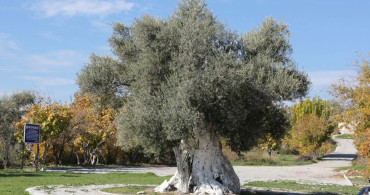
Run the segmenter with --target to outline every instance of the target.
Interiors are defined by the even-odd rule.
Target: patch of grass
[[[341,135],[337,135],[336,138],[339,139],[353,139],[353,135],[351,134],[343,134]]]
[[[295,182],[289,181],[269,181],[267,182],[257,181],[255,182],[250,182],[244,185],[243,184],[243,188],[261,188],[266,190],[275,191],[280,191],[299,192],[303,192],[313,194],[334,194],[332,195],[340,194],[347,195],[357,194],[361,188],[352,186],[327,185],[320,185],[304,184],[300,184]]]
[[[100,191],[106,192],[120,194],[137,194],[137,192],[148,190],[152,189],[154,187],[140,186],[127,186],[123,187],[119,187],[107,188]]]
[[[350,177],[349,180],[354,184],[352,185],[362,187],[369,186],[369,184],[370,186],[369,181],[367,178],[363,177]]]
[[[118,173],[96,174],[63,173],[55,172],[26,172],[22,173],[18,170],[0,170],[0,195],[26,194],[25,189],[36,186],[61,185],[77,186],[97,184],[131,184],[154,185],[158,185],[164,181],[164,178],[168,180],[171,176],[165,177],[159,177],[152,173]]]
[[[341,167],[335,168],[335,171],[350,170],[350,169],[359,170],[366,170],[367,168],[367,166],[365,165],[353,165],[351,166]]]
[[[296,161],[299,157],[299,155],[284,154],[276,154],[272,157],[267,157],[260,154],[260,155],[247,156],[243,159],[245,160],[239,160],[233,161],[230,163],[234,166],[289,166],[306,165],[316,163],[315,161]]]
[[[265,158],[261,158],[259,159],[255,159],[251,161],[238,161],[240,160],[233,161],[230,163],[234,166],[277,166],[277,162],[273,159]]]

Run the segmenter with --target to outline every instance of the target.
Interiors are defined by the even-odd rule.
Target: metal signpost
[[[35,161],[36,161],[35,164],[36,172],[38,171],[39,151],[40,133],[41,128],[40,125],[34,124],[29,124],[25,123],[24,128],[24,138],[23,142],[22,161],[22,170],[23,172],[24,160],[24,147],[25,143],[28,143],[37,144],[37,149]]]

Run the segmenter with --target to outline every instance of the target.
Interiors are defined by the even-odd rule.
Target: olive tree
[[[280,130],[279,126],[283,127],[286,122],[280,111],[282,101],[302,97],[307,93],[309,84],[306,74],[298,70],[296,64],[291,58],[292,49],[288,39],[290,35],[287,24],[268,18],[258,27],[243,35],[229,29],[215,18],[202,0],[182,0],[171,15],[166,20],[147,15],[135,20],[131,25],[116,23],[110,43],[116,58],[92,55],[90,62],[86,64],[78,75],[77,82],[81,91],[97,95],[104,94],[108,97],[125,99],[125,106],[117,117],[116,123],[121,136],[127,140],[127,136],[136,137],[140,144],[147,148],[173,147],[177,162],[177,171],[170,181],[164,183],[155,190],[162,191],[176,189],[184,193],[238,193],[240,189],[240,182],[231,165],[222,153],[219,137],[224,138],[234,151],[248,150],[257,144],[257,140],[265,134]]]
[[[11,95],[3,95],[0,99],[0,145],[1,155],[4,167],[7,168],[9,161],[9,156],[10,156],[9,152],[12,145],[16,140],[14,136],[15,130],[14,126],[17,121],[21,119],[22,115],[24,114],[24,110],[25,106],[33,103],[35,99],[35,95],[29,91],[25,91],[21,92],[18,92]]]

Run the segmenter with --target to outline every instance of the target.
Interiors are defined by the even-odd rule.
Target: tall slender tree
[[[328,100],[324,100],[318,97],[313,97],[312,99],[306,98],[305,100],[301,100],[290,108],[290,112],[291,116],[290,117],[290,121],[291,125],[293,125],[300,119],[305,116],[310,115],[315,115],[322,118],[326,120],[329,120],[333,113],[333,106],[331,106],[329,101]]]
[[[219,137],[224,137],[233,150],[238,151],[247,150],[257,144],[257,140],[267,133],[273,133],[278,128],[265,128],[273,125],[279,127],[286,123],[280,112],[280,101],[302,97],[307,93],[309,82],[306,74],[298,70],[290,56],[292,49],[288,39],[290,35],[287,24],[268,18],[257,28],[244,35],[239,34],[230,30],[216,19],[202,0],[182,0],[171,16],[165,20],[147,15],[135,20],[130,27],[117,22],[114,26],[114,33],[110,40],[112,49],[117,58],[92,56],[90,63],[86,64],[78,75],[77,82],[82,92],[97,94],[111,94],[113,98],[122,97],[126,100],[125,108],[117,118],[116,123],[121,134],[139,137],[143,146],[150,148],[174,147],[177,163],[177,171],[168,183],[160,186],[157,191],[177,189],[184,193],[238,193],[240,189],[240,182],[231,165],[222,154]],[[277,118],[282,120],[269,120]]]

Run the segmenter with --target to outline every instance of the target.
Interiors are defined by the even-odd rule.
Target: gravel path
[[[340,172],[335,172],[334,169],[338,167],[350,166],[352,159],[356,156],[356,152],[355,148],[353,144],[353,140],[349,139],[337,139],[338,145],[335,151],[329,155],[324,158],[319,162],[314,164],[299,166],[271,166],[267,167],[265,166],[238,166],[234,167],[235,170],[240,179],[241,183],[244,183],[252,181],[287,180],[303,183],[326,184],[350,185]]]
[[[353,140],[349,139],[337,139],[338,145],[335,151],[324,158],[319,162],[315,164],[299,166],[237,166],[233,166],[242,184],[253,181],[289,180],[304,183],[309,183],[326,185],[326,184],[349,185],[348,181],[343,177],[343,173],[335,172],[333,168],[346,166],[350,166],[352,160],[355,156],[356,151],[353,144]],[[119,167],[97,168],[55,168],[49,167],[44,169],[44,171],[66,172],[83,173],[98,173],[102,174],[110,172],[128,172],[139,173],[152,172],[160,176],[172,175],[176,171],[176,167]],[[49,190],[44,187],[35,187],[27,189],[31,195],[58,194],[108,194],[98,190],[110,187],[115,185],[90,185],[88,186],[73,187],[63,186],[49,186]]]

